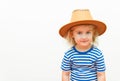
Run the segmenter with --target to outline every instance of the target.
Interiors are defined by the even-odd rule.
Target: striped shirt
[[[76,49],[74,45],[73,47],[66,52],[62,60],[61,67],[62,70],[65,71],[70,71],[71,73],[70,77],[71,81],[97,81],[97,72],[101,72],[105,71],[105,67],[104,58],[101,51],[97,48],[98,47],[92,46],[88,51],[82,52],[81,52],[77,50]]]

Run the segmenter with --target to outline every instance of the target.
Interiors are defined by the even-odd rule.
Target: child
[[[66,52],[63,58],[61,66],[62,72],[62,81],[106,81],[105,74],[105,67],[104,58],[101,51],[94,45],[95,42],[97,37],[103,34],[106,30],[106,26],[103,22],[95,20],[93,20],[88,9],[76,9],[78,10],[74,10],[72,14],[71,22],[65,25],[61,28],[60,27],[59,33],[62,37],[68,40],[68,42],[72,44],[73,46],[67,51]]]

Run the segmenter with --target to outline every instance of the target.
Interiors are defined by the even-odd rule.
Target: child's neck
[[[87,46],[83,46],[75,45],[75,47],[78,51],[83,52],[87,51],[88,50],[93,46],[91,45]]]

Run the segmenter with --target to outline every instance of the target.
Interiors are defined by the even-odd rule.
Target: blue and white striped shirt
[[[70,77],[71,81],[97,81],[97,72],[101,72],[105,71],[105,67],[104,58],[101,51],[96,47],[94,46],[91,47],[88,51],[82,52],[79,51],[73,46],[71,49],[66,52],[64,56],[62,61],[61,68],[64,71],[70,71],[71,73]]]

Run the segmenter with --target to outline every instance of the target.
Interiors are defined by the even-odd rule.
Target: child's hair
[[[72,44],[70,45],[75,45],[76,44],[72,36],[73,32],[73,29],[75,26],[71,28],[67,33],[65,37],[67,39],[68,43]],[[93,36],[93,42],[91,43],[95,44],[99,44],[97,42],[97,38],[99,34],[98,33],[96,29],[96,26],[94,25],[89,24],[85,24],[85,26],[92,26],[93,28],[94,33]],[[77,26],[79,26],[78,24]]]

